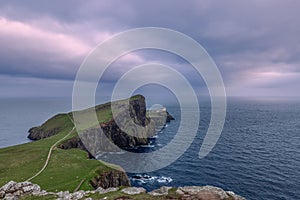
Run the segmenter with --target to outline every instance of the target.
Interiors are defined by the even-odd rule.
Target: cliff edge
[[[155,128],[158,120],[151,120],[147,114],[145,98],[141,95],[137,95],[128,99],[129,105],[125,104],[125,100],[122,100],[115,102],[118,107],[118,111],[117,120],[122,121],[121,123],[125,125],[125,129],[130,129],[131,133],[130,136],[118,126],[118,124],[112,116],[111,106],[111,102],[99,105],[95,107],[96,114],[98,118],[99,124],[86,129],[82,134],[85,134],[84,138],[75,133],[58,144],[57,147],[64,150],[77,149],[87,151],[89,159],[92,159],[102,150],[98,147],[104,147],[106,151],[115,151],[115,149],[110,149],[106,147],[107,143],[100,139],[101,134],[105,134],[108,139],[120,148],[133,148],[140,145],[147,145],[149,142],[149,138],[155,134]],[[70,125],[66,122],[66,118],[72,118],[72,112],[65,114],[59,114],[51,118],[40,126],[31,128],[29,132],[28,138],[35,141],[54,137],[70,127]],[[130,186],[130,182],[125,172],[110,169],[105,171],[101,170],[96,170],[96,175],[90,178],[89,183],[94,188],[100,187],[105,188],[123,186]],[[166,119],[160,120],[160,125],[169,122],[174,119],[168,112]],[[137,129],[136,127],[132,127],[128,121],[124,121],[124,119],[131,120],[138,127],[142,127],[142,129]],[[85,114],[87,110],[75,111]],[[87,143],[93,145],[86,148]],[[86,142],[81,142],[83,138]]]

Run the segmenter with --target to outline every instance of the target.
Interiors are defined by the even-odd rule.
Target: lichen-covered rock
[[[18,199],[15,195],[8,193],[10,194],[5,195],[4,200],[18,200]]]
[[[55,198],[59,200],[77,200],[81,199],[92,200],[89,195],[98,193],[103,194],[111,192],[115,192],[119,191],[119,188],[109,188],[107,189],[99,188],[93,191],[84,191],[82,190],[72,193],[68,191],[61,191],[56,193],[52,192],[47,192],[40,189],[40,186],[29,182],[22,182],[18,183],[11,181],[6,184],[0,188],[0,199],[7,200],[17,200],[24,196],[47,196],[47,199],[51,194],[51,198]],[[178,188],[176,192],[178,196],[173,196],[172,199],[189,200],[244,200],[246,199],[230,191],[225,191],[219,188],[210,186],[205,186],[201,187],[197,186],[187,186]],[[128,195],[136,195],[138,194],[149,195],[149,199],[152,196],[160,196],[161,199],[171,199],[168,195],[169,191],[172,188],[163,186],[163,187],[153,191],[146,194],[146,190],[141,187],[130,187],[120,190],[124,193]],[[114,198],[116,199],[124,199],[122,195],[119,197]]]
[[[13,181],[11,181],[9,182],[0,188],[0,199],[18,199],[20,196],[30,194],[38,194],[42,191],[41,190],[40,186],[36,185],[29,182],[22,182],[18,183]]]
[[[109,187],[111,188],[104,189],[100,187],[95,190],[95,191],[99,193],[99,194],[103,194],[111,192],[118,191],[119,189],[120,188]]]
[[[127,187],[129,188],[125,188],[121,191],[124,193],[131,195],[141,194],[142,193],[146,193],[146,190],[144,188],[140,187]]]
[[[0,190],[6,192],[10,192],[11,191],[11,187],[12,189],[17,183],[13,181],[9,181],[9,182],[0,188]]]
[[[232,192],[225,192],[223,189],[211,186],[186,186],[184,187],[179,187],[176,192],[178,194],[182,196],[183,197],[182,199],[188,200],[196,199],[200,199],[219,200],[245,200],[245,199],[237,195],[236,195]]]
[[[158,189],[152,191],[147,194],[154,196],[159,196],[168,195],[168,192],[172,187],[163,186]]]
[[[230,196],[232,200],[247,200],[243,197],[238,195],[231,191],[226,191],[226,193]]]
[[[204,193],[209,193],[214,194],[214,195],[219,197],[220,199],[224,199],[228,198],[228,196],[225,191],[219,188],[211,186],[202,186],[204,187],[196,186],[187,186],[183,187],[179,187],[177,191],[178,191],[177,194],[180,191],[184,193],[184,194],[193,195]]]

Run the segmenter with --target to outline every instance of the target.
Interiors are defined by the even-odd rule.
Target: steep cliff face
[[[132,148],[141,145],[145,145],[149,143],[149,138],[155,134],[155,127],[159,125],[160,126],[174,119],[168,112],[165,119],[156,118],[152,120],[147,116],[146,104],[145,99],[142,95],[137,95],[129,98],[129,106],[122,101],[117,102],[118,113],[113,120],[110,108],[112,103],[108,103],[96,106],[96,113],[102,113],[103,111],[111,117],[104,120],[104,122],[100,123],[98,127],[94,127],[86,130],[82,133],[81,137],[76,136],[59,144],[62,149],[79,148],[86,151],[84,144],[94,143],[92,147],[88,147],[88,149],[92,149],[92,154],[100,150],[95,147],[100,146],[105,147],[105,141],[101,140],[103,133],[112,142],[120,148]],[[28,138],[32,140],[38,140],[52,136],[60,132],[65,126],[64,122],[70,119],[65,119],[73,113],[66,114],[59,114],[50,119],[41,126],[30,128]],[[80,140],[84,138],[86,140],[84,143]],[[119,124],[123,124],[120,129]],[[108,147],[107,150],[113,150]]]
[[[122,186],[130,186],[130,182],[128,177],[125,172],[113,170],[110,171],[102,173],[99,173],[99,175],[93,178],[90,182],[91,184],[95,189],[100,187],[106,189],[106,188]]]
[[[171,121],[176,119],[171,115],[170,115],[168,111],[167,114],[166,122],[171,122]]]
[[[80,133],[80,140],[78,136],[70,139],[62,143],[60,147],[64,149],[75,148],[80,148],[85,150],[84,146],[94,155],[100,152],[107,151],[113,152],[115,151],[119,151],[119,147],[120,148],[132,148],[141,145],[145,145],[149,143],[149,139],[148,138],[155,134],[155,123],[146,116],[146,106],[145,99],[142,95],[138,95],[133,97],[129,100],[129,105],[122,101],[118,101],[116,105],[118,112],[114,119],[112,119],[106,122],[100,123],[100,125],[86,130]],[[100,106],[96,107],[96,112],[101,112],[101,109],[106,109],[112,105],[106,103],[105,106]],[[111,142],[118,147],[117,148],[109,144]],[[121,123],[122,127],[118,127]],[[105,140],[102,138],[107,138]]]
[[[39,140],[45,138],[50,137],[56,134],[60,131],[60,128],[54,128],[50,130],[44,130],[40,127],[31,127],[33,128],[29,129],[28,134],[29,132],[28,138],[32,140]]]
[[[105,151],[119,151],[119,148],[132,148],[141,145],[145,145],[149,143],[149,139],[148,138],[155,134],[155,121],[150,119],[147,115],[145,99],[142,95],[137,95],[129,99],[129,104],[125,103],[128,102],[123,100],[117,102],[117,114],[114,119],[112,118],[111,103],[108,103],[100,105],[95,108],[98,118],[100,122],[98,126],[93,127],[83,131],[79,137],[77,134],[59,144],[60,148],[65,149],[78,148],[88,152],[89,158],[93,158],[97,153]],[[43,125],[29,129],[29,138],[33,140],[38,140],[52,136],[59,133],[67,128],[70,130],[73,126],[70,119],[71,113],[57,115],[44,123]],[[99,172],[98,175],[91,179],[90,183],[95,188],[100,187],[105,188],[123,186],[130,186],[130,182],[125,172],[111,169],[113,170]],[[163,123],[167,122],[172,118],[169,114]],[[118,148],[108,145],[110,142],[116,145]],[[121,123],[122,128],[118,127]],[[106,137],[106,141],[102,139]]]

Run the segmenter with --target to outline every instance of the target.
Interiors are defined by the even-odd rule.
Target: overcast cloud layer
[[[278,0],[254,1],[150,1],[131,0],[125,1],[37,1],[30,0],[26,1],[0,1],[0,96],[52,96],[71,95],[72,89],[72,82],[82,61],[95,46],[116,33],[134,28],[151,26],[169,28],[185,33],[203,45],[216,63],[223,77],[228,95],[237,96],[298,96],[300,89],[300,2],[290,0],[282,1]],[[113,65],[111,69],[103,79],[104,85],[107,84],[106,92],[109,93],[109,85],[114,83],[120,75],[133,66],[153,61],[168,65],[178,69],[183,65],[189,65],[173,55],[155,51],[144,51],[132,53],[122,58]],[[195,75],[190,66],[181,71],[191,82],[195,88],[206,87]]]

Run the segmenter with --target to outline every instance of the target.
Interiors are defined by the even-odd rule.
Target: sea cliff
[[[50,199],[73,200],[86,199],[84,200],[103,199],[157,199],[161,200],[168,199],[187,199],[243,200],[244,198],[237,195],[232,192],[223,190],[219,188],[211,186],[189,186],[174,188],[165,186],[147,193],[144,188],[130,187],[130,181],[125,172],[119,167],[113,169],[101,161],[94,159],[94,153],[99,151],[99,149],[87,149],[75,130],[71,113],[57,115],[48,120],[40,126],[31,128],[28,137],[36,142],[28,143],[11,147],[0,149],[0,173],[1,177],[0,184],[3,185],[0,189],[0,199],[10,200],[25,199]],[[148,137],[152,136],[157,128],[174,119],[168,112],[163,113],[159,110],[151,114],[146,109],[145,97],[138,95],[129,99],[129,113],[121,106],[118,113],[117,118],[112,119],[111,107],[111,103],[103,104],[95,107],[99,122],[98,127],[90,127],[84,133],[90,135],[86,138],[94,139],[98,134],[103,134],[120,148],[131,148],[149,143]],[[143,128],[139,130],[131,127],[132,135],[127,135],[118,125],[115,119],[121,120],[126,129],[128,125],[128,121],[122,121],[128,114],[133,122]],[[44,164],[45,167],[39,176],[35,176],[41,169]],[[95,146],[102,145],[100,140]],[[104,131],[99,133],[99,128]],[[26,180],[32,179],[32,183]],[[123,105],[121,100],[119,105]]]
[[[140,145],[145,145],[149,143],[149,138],[157,133],[155,131],[156,126],[160,126],[174,119],[168,112],[166,117],[161,119],[158,117],[152,120],[147,114],[145,98],[141,95],[137,95],[132,97],[128,100],[129,104],[129,108],[124,100],[115,102],[118,107],[118,114],[115,119],[112,117],[111,102],[96,106],[95,110],[97,114],[99,122],[98,126],[94,126],[86,129],[81,135],[75,134],[59,143],[58,147],[65,150],[77,148],[86,151],[90,159],[95,158],[95,155],[103,150],[103,148],[107,151],[118,151],[118,149],[111,148],[106,142],[101,139],[102,134],[121,149],[132,148],[136,147]],[[104,172],[100,171],[97,171],[97,175],[91,178],[89,182],[95,188],[100,187],[105,188],[123,186],[130,186],[130,182],[125,172],[114,170],[109,170]],[[58,114],[50,119],[40,126],[29,129],[29,133],[28,138],[32,140],[39,140],[54,136],[64,129],[64,123],[60,120],[65,116],[62,114]],[[124,125],[126,130],[130,130],[132,134],[129,135],[119,127],[116,121],[120,122]],[[129,120],[133,121],[136,126],[132,126],[128,121]],[[72,113],[67,113],[66,115],[72,118]],[[78,111],[84,114],[86,110]],[[136,127],[142,127],[140,129]]]

